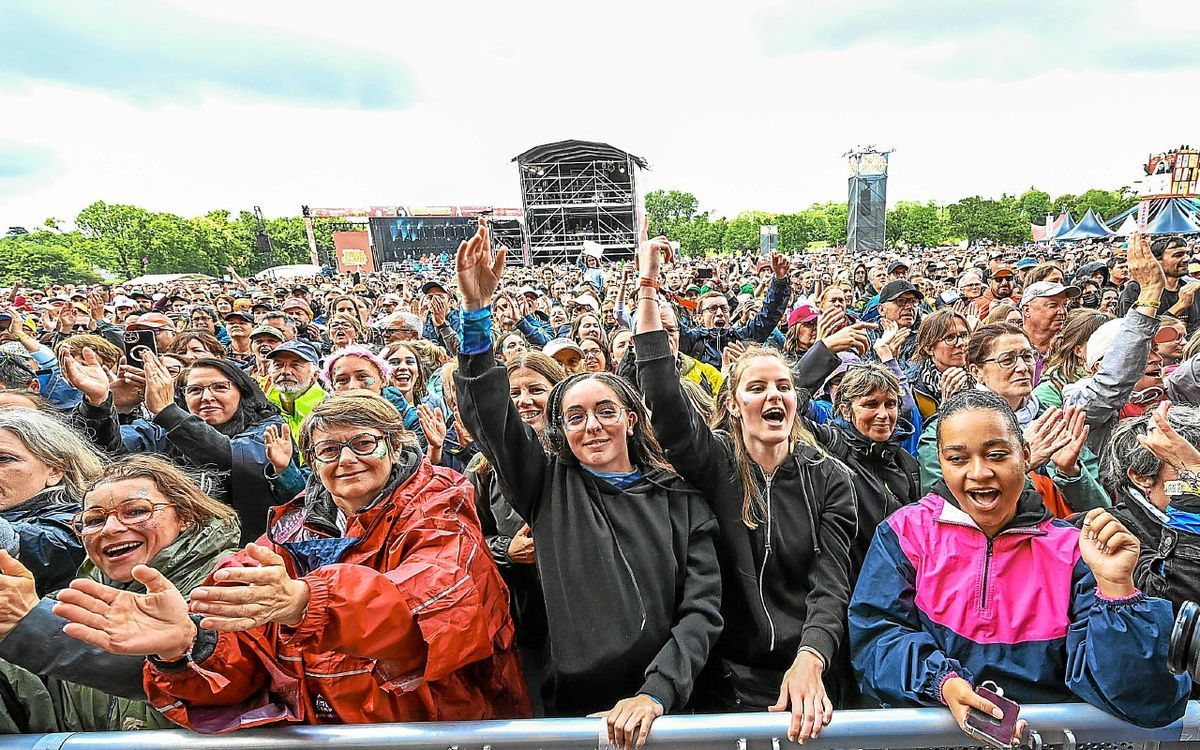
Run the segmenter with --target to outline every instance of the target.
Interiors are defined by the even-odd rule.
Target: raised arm
[[[455,380],[462,419],[481,451],[492,463],[503,494],[526,521],[532,521],[550,460],[534,430],[522,421],[509,395],[507,371],[496,362],[492,346],[490,305],[504,267],[505,248],[501,248],[494,259],[490,257],[486,224],[481,220],[479,229],[472,240],[461,242],[456,258],[458,284],[464,298],[463,338]]]
[[[770,261],[774,276],[761,309],[747,324],[736,330],[744,338],[759,342],[765,342],[779,323],[791,300],[791,289],[788,275],[791,261],[773,250]]]

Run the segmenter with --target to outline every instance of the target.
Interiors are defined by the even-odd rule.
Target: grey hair
[[[1162,460],[1138,442],[1138,437],[1146,434],[1152,419],[1152,414],[1146,414],[1139,417],[1124,419],[1117,422],[1110,439],[1110,443],[1101,468],[1101,474],[1106,491],[1116,497],[1131,484],[1127,470],[1138,476],[1147,477],[1157,477],[1162,469]],[[1167,421],[1185,441],[1192,445],[1200,445],[1200,408],[1190,406],[1174,405],[1168,409]]]
[[[63,483],[75,499],[81,499],[87,490],[102,474],[103,466],[100,456],[77,432],[60,420],[43,412],[16,407],[2,407],[0,411],[0,430],[7,430],[17,437],[30,453],[46,464],[63,472]]]

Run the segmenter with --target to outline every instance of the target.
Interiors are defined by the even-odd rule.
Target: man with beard
[[[791,298],[791,288],[788,276],[790,261],[785,257],[773,251],[768,262],[773,277],[762,308],[747,324],[737,328],[731,327],[729,299],[719,292],[710,292],[701,296],[698,302],[698,312],[701,325],[697,327],[681,327],[679,349],[690,356],[719,369],[722,365],[722,353],[726,345],[743,341],[764,342],[770,337],[787,309]]]
[[[1188,275],[1189,252],[1186,241],[1178,235],[1156,238],[1150,245],[1151,252],[1162,268],[1166,281],[1160,300],[1160,311],[1184,321],[1189,337],[1200,328],[1200,298],[1197,294],[1200,289],[1200,281],[1183,282],[1183,278]],[[1131,279],[1126,285],[1119,300],[1118,312],[1121,317],[1135,304],[1141,291],[1140,285]]]
[[[998,302],[1009,301],[1015,306],[1019,306],[1019,300],[1014,294],[1014,272],[1012,268],[1006,265],[998,265],[988,278],[988,289],[982,294],[980,306],[984,309],[979,312],[981,318],[986,317],[992,306]]]
[[[1062,329],[1066,319],[1068,300],[1078,298],[1082,291],[1077,287],[1064,285],[1048,281],[1039,281],[1027,287],[1021,298],[1020,307],[1023,317],[1023,329],[1037,353],[1034,371],[1034,386],[1038,384],[1047,358],[1052,347],[1052,342]]]
[[[316,349],[305,341],[295,340],[280,344],[268,354],[268,385],[265,396],[279,407],[283,418],[288,425],[293,436],[299,436],[302,420],[328,396],[319,384],[317,374],[320,357]]]

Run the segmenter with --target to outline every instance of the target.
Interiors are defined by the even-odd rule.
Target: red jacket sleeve
[[[339,564],[324,566],[304,578],[310,589],[310,601],[303,621],[295,628],[279,628],[279,639],[296,648],[313,652],[333,651],[364,658],[387,661],[401,671],[423,671],[426,681],[438,680],[464,666],[493,654],[493,638],[504,624],[508,606],[506,592],[479,534],[450,516],[426,516],[405,531],[399,564],[384,573],[361,565]]]

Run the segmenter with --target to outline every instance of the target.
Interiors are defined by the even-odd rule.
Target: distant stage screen
[[[371,232],[382,263],[395,263],[432,254],[454,253],[462,240],[470,239],[478,227],[478,218],[461,217],[423,216],[419,217],[374,217],[370,219]]]

